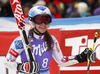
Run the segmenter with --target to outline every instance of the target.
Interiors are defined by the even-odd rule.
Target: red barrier
[[[91,47],[92,49],[93,43],[93,42],[95,31],[94,29],[90,30],[63,30],[61,31],[60,44],[62,51],[65,56],[69,56],[76,55],[82,52],[86,47]],[[64,68],[60,70],[60,74],[86,74],[87,67],[87,63],[79,63],[81,64],[72,65],[74,66],[64,67]],[[96,74],[100,73],[100,55],[99,57],[100,49],[100,34],[99,32],[97,41],[95,45],[95,49],[97,53],[97,56],[96,63],[91,63],[90,74],[95,74],[96,72]],[[70,70],[67,69],[71,68],[70,69]],[[100,30],[99,31],[100,33]]]
[[[19,36],[19,32],[0,32],[0,43],[1,41],[0,46],[0,55],[6,55],[9,48],[13,40],[18,36]]]

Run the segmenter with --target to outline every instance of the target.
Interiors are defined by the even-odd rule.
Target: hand
[[[80,54],[75,56],[75,58],[79,63],[86,62],[87,62],[87,55],[91,61],[91,62],[95,62],[96,60],[96,52],[94,52],[91,48],[87,48]]]
[[[91,56],[90,54],[89,59],[92,61],[90,62],[95,62],[96,60],[96,52],[94,51],[92,51]]]
[[[36,61],[30,61],[28,62],[20,63],[17,65],[17,69],[19,72],[30,73],[39,73],[40,66],[39,65]]]

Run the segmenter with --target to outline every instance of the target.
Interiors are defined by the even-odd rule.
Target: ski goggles
[[[43,23],[45,23],[47,26],[50,22],[51,24],[51,16],[46,14],[47,15],[36,15],[33,19],[31,16],[31,22],[32,20],[35,24],[39,24],[39,25]]]

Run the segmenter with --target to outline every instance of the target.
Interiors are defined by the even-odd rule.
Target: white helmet
[[[50,11],[47,7],[43,6],[34,6],[36,7],[32,7],[29,12],[29,16],[32,17],[33,17],[40,14],[47,14],[51,16],[51,12]]]
[[[49,9],[47,7],[43,6],[35,6],[31,8],[29,12],[29,16],[28,20],[29,18],[29,23],[33,26],[34,25],[34,21],[32,21],[32,17],[33,18],[37,15],[41,15],[45,14],[46,16],[46,14],[50,16],[51,18],[51,13]]]

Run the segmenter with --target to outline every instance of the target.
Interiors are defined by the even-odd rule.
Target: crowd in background
[[[52,14],[52,18],[65,18],[80,17],[84,17],[93,16],[100,15],[100,0],[20,0],[21,2],[22,7],[25,18],[29,17],[28,16],[28,13],[31,7],[39,5],[43,5],[48,7],[50,10]],[[8,0],[0,0],[0,17],[13,17],[13,13],[11,8],[10,1]]]

